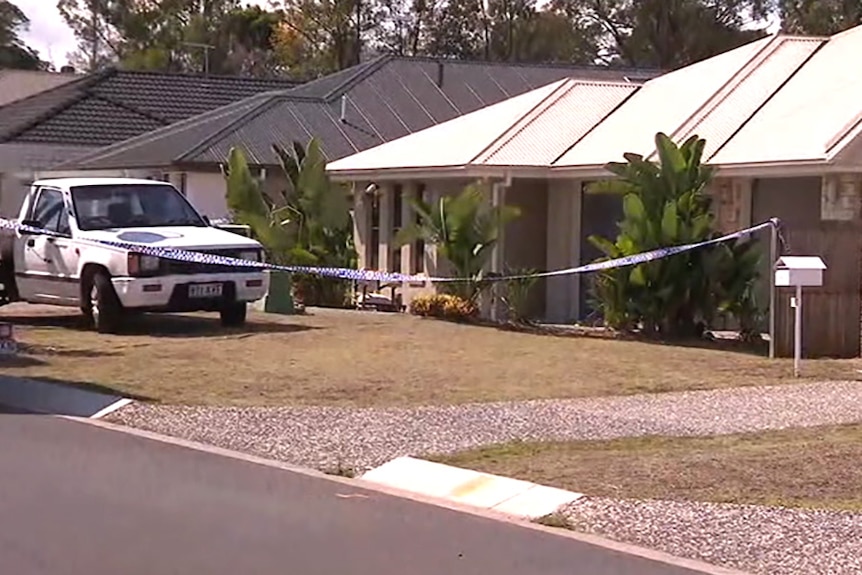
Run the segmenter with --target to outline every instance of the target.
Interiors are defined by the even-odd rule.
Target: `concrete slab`
[[[533,484],[531,488],[491,508],[494,511],[517,517],[526,517],[532,519],[537,519],[554,513],[584,496],[585,495],[547,486]]]
[[[130,399],[117,395],[106,394],[77,387],[22,378],[0,376],[0,404],[13,408],[29,412],[62,415],[89,418],[100,418],[130,403]]]
[[[410,457],[400,457],[367,472],[360,478],[365,481],[425,496],[438,498],[482,509],[491,510],[515,517],[526,519],[536,519],[555,512],[565,505],[580,498],[581,494],[514,479],[441,464]]]

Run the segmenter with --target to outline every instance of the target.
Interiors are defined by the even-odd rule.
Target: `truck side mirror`
[[[27,227],[41,229],[43,224],[35,220],[29,219],[24,219],[19,221],[19,225]],[[38,235],[38,232],[20,229],[22,230],[19,230],[22,235]]]

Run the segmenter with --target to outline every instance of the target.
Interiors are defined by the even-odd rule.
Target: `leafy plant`
[[[529,323],[529,299],[533,289],[538,281],[538,277],[530,277],[537,270],[529,269],[512,269],[506,271],[504,275],[511,276],[518,276],[513,279],[503,281],[503,292],[500,298],[505,307],[508,320],[517,323]]]
[[[629,330],[640,324],[646,333],[672,337],[698,336],[716,314],[723,311],[744,315],[746,324],[753,320],[753,285],[757,278],[757,267],[751,265],[751,248],[718,245],[686,252],[639,265],[602,271],[595,275],[593,295],[607,323],[614,328]],[[613,193],[622,195],[624,217],[618,224],[620,232],[615,241],[593,235],[589,239],[609,260],[659,248],[699,242],[717,237],[707,187],[713,178],[713,169],[701,163],[706,140],[693,136],[678,147],[666,134],[658,133],[655,140],[659,163],[651,162],[636,154],[625,154],[626,163],[610,163],[605,167],[617,177],[593,185],[589,191],[593,193]]]
[[[264,246],[271,261],[281,265],[312,265],[336,267],[356,267],[356,258],[352,243],[352,231],[349,200],[346,188],[331,182],[325,170],[326,161],[317,139],[312,139],[306,147],[294,141],[290,151],[278,145],[272,145],[285,175],[286,186],[271,195],[264,193],[261,184],[251,173],[244,154],[240,149],[234,148],[230,151],[228,163],[223,169],[227,184],[227,202],[233,221],[248,225]],[[296,275],[293,284],[298,299],[308,305],[343,305],[347,303],[349,286],[341,280],[307,275]]]
[[[425,317],[431,317],[456,321],[465,321],[478,316],[478,307],[475,302],[456,295],[441,293],[415,296],[411,301],[409,307],[409,312],[414,315]]]
[[[455,276],[461,280],[442,284],[444,290],[474,303],[485,286],[483,282],[484,270],[499,239],[499,234],[508,223],[520,215],[520,209],[515,206],[506,205],[490,207],[479,184],[468,185],[458,196],[442,196],[434,206],[415,198],[411,204],[418,217],[418,223],[402,228],[396,238],[396,244],[402,245],[421,239],[436,246],[438,254],[451,264]]]

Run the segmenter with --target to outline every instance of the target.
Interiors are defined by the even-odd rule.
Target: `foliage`
[[[59,0],[58,5],[61,14],[78,39],[78,51],[70,57],[76,67],[92,71],[117,62],[128,68],[181,72],[207,72],[221,74],[270,75],[279,71],[278,63],[271,51],[274,32],[282,17],[280,12],[264,10],[258,6],[243,6],[239,0],[166,0],[156,3],[133,0]]]
[[[514,278],[502,282],[503,292],[501,300],[505,307],[508,320],[517,323],[529,323],[529,306],[531,293],[539,279],[531,275],[537,272],[533,269],[510,269],[505,272],[505,276],[514,276]]]
[[[4,68],[34,70],[48,70],[48,63],[42,61],[36,51],[24,43],[20,35],[29,28],[30,21],[24,12],[15,4],[7,0],[0,0],[0,69]]]
[[[858,25],[862,23],[862,2],[854,0],[778,0],[778,9],[781,19],[781,27],[783,32],[795,34],[820,35],[832,35]]]
[[[594,296],[607,324],[618,329],[632,329],[640,324],[647,333],[668,337],[694,336],[714,319],[715,313],[726,312],[736,315],[748,330],[756,330],[757,313],[753,295],[759,257],[754,247],[740,243],[735,246],[719,245],[693,250],[639,265],[602,271],[595,275]],[[605,167],[618,178],[596,183],[591,189],[591,193],[616,193],[622,196],[624,218],[618,225],[620,232],[615,241],[594,236],[588,239],[609,258],[618,258],[663,247],[700,242],[716,237],[711,210],[711,201],[706,189],[712,178],[713,170],[701,163],[705,142],[694,135],[678,147],[666,134],[658,133],[655,139],[659,162],[654,164],[635,154],[624,154],[628,163],[610,163]]]
[[[520,209],[514,206],[503,205],[494,207],[489,206],[480,184],[468,185],[458,196],[441,196],[435,206],[416,198],[411,201],[413,209],[418,216],[418,222],[401,229],[396,238],[396,244],[402,245],[421,239],[437,248],[437,253],[452,266],[455,276],[461,280],[442,284],[443,289],[464,299],[475,302],[483,286],[484,269],[489,260],[498,241],[500,232],[511,221],[520,215]]]
[[[329,267],[356,267],[356,256],[352,244],[352,231],[349,202],[346,187],[332,183],[326,172],[326,160],[317,140],[313,138],[305,148],[298,142],[293,142],[291,150],[273,144],[284,174],[286,186],[278,190],[273,197],[263,192],[259,181],[252,176],[243,153],[237,149],[231,150],[228,165],[224,171],[227,182],[227,203],[234,221],[248,225],[266,248],[270,259],[281,265],[315,265]],[[304,305],[325,305],[344,306],[348,301],[347,283],[341,280],[299,274],[293,279],[297,297]]]
[[[457,321],[465,321],[476,317],[479,311],[476,302],[453,294],[437,293],[438,294],[421,295],[412,299],[409,306],[409,312],[414,315]]]

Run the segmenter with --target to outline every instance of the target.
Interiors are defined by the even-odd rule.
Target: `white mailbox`
[[[816,256],[785,256],[778,259],[775,265],[775,285],[779,287],[823,286],[823,271],[827,267],[821,258]]]

